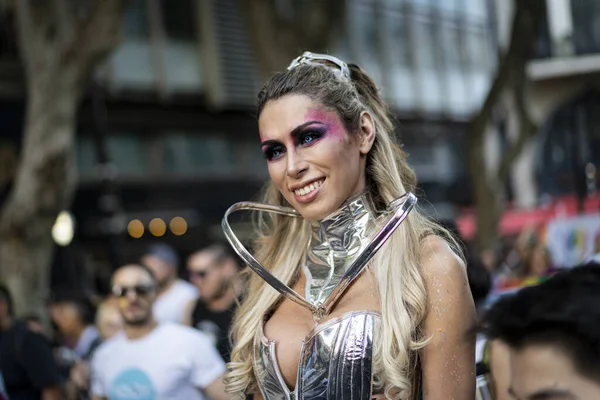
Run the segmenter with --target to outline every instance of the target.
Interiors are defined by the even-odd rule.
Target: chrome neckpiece
[[[295,209],[253,202],[244,202],[236,203],[227,210],[222,221],[223,232],[234,250],[250,268],[283,296],[310,310],[318,319],[328,314],[331,308],[350,284],[362,271],[375,254],[404,220],[415,205],[417,200],[413,193],[408,193],[391,202],[383,213],[376,215],[369,197],[366,193],[347,200],[341,208],[322,220],[312,223],[312,234],[308,244],[305,259],[302,267],[307,279],[305,298],[301,296],[277,278],[249,252],[232,230],[228,220],[232,213],[240,211],[264,211],[298,218],[302,217]]]
[[[226,237],[237,253],[256,273],[283,296],[309,309],[313,314],[315,326],[302,343],[295,388],[289,389],[278,366],[275,343],[264,335],[262,325],[255,336],[254,347],[253,368],[260,391],[266,400],[331,400],[335,399],[356,400],[370,400],[373,393],[373,353],[380,326],[380,315],[371,311],[353,311],[336,318],[320,323],[353,280],[361,273],[375,254],[404,220],[416,203],[416,197],[410,192],[389,204],[384,212],[376,213],[373,209],[368,195],[364,194],[347,200],[341,208],[321,221],[312,223],[312,231],[302,268],[307,280],[305,297],[300,295],[278,279],[249,252],[233,232],[228,220],[229,214],[243,210],[266,211],[298,218],[301,214],[290,208],[248,202],[235,204],[227,210],[222,225]]]

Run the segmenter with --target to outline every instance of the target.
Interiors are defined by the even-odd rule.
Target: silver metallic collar
[[[299,213],[291,208],[251,202],[236,203],[227,210],[222,222],[222,228],[226,237],[238,255],[267,283],[287,298],[309,309],[317,321],[327,314],[352,281],[361,273],[375,254],[404,220],[416,203],[416,198],[412,193],[408,193],[391,202],[382,213],[375,215],[368,194],[364,193],[356,197],[347,200],[341,208],[321,221],[312,224],[313,230],[308,244],[306,258],[302,267],[307,277],[307,288],[304,298],[278,279],[249,252],[234,233],[228,221],[229,215],[237,211],[246,210],[266,211],[293,217],[302,217]]]
[[[376,233],[376,229],[380,225],[368,195],[364,193],[346,201],[338,210],[322,220],[311,224],[312,232],[307,248],[305,260],[302,268],[306,278],[306,300],[316,307],[321,306],[344,276],[348,269],[362,252]]]

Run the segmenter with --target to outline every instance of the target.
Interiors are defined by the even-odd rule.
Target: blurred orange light
[[[170,222],[169,226],[171,231],[174,235],[180,236],[186,233],[187,229],[187,223],[185,219],[181,217],[174,217]]]
[[[142,237],[144,233],[144,226],[143,224],[140,220],[136,219],[134,220],[133,220],[128,223],[127,230],[130,236],[137,239]]]
[[[160,218],[155,218],[150,221],[149,226],[149,230],[152,235],[158,237],[163,236],[166,232],[166,225],[164,221]]]

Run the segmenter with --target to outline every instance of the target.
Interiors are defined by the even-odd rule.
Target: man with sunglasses
[[[241,283],[238,276],[239,266],[237,259],[228,251],[228,247],[218,244],[214,244],[191,255],[188,259],[187,266],[190,280],[203,296],[189,303],[186,312],[186,324],[196,328],[208,335],[224,360],[228,362],[230,358],[230,343],[228,336],[234,313],[237,306],[236,300],[241,290]]]
[[[225,366],[223,361],[206,336],[200,332],[182,325],[168,322],[158,323],[153,315],[153,304],[157,296],[157,283],[152,273],[147,267],[140,265],[128,265],[119,268],[113,275],[112,284],[112,293],[117,299],[117,304],[124,321],[124,329],[99,347],[94,356],[92,364],[92,392],[94,400],[106,399],[115,400],[135,399],[154,400],[166,399],[179,400],[229,399],[224,390],[223,377]]]

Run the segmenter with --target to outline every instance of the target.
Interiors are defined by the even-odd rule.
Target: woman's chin
[[[297,205],[296,210],[305,219],[309,221],[319,221],[324,219],[338,209],[335,207],[325,207],[323,204],[313,203],[305,205]]]

